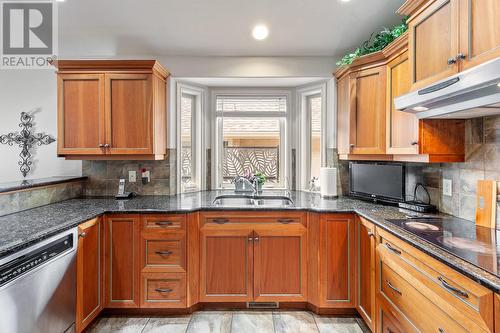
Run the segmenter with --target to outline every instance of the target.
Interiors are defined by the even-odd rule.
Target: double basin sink
[[[237,194],[233,195],[220,195],[215,198],[212,204],[216,206],[231,207],[278,207],[289,206],[293,204],[293,201],[289,197],[283,196],[257,195],[250,195]]]

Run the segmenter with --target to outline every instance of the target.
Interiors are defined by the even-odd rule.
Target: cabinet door
[[[460,7],[460,26],[461,30],[460,37],[461,38],[460,45],[461,53],[465,55],[465,60],[461,63],[463,71],[464,70],[500,56],[500,0],[461,0]]]
[[[140,275],[140,220],[138,215],[113,215],[106,218],[105,233],[105,251],[106,279],[105,283],[106,301],[107,307],[114,308],[134,308],[139,307]]]
[[[200,301],[205,302],[245,302],[253,300],[253,231],[248,228],[235,226],[218,226],[211,228],[205,227],[201,229],[201,247],[200,251],[201,258]]]
[[[409,22],[409,43],[410,65],[412,73],[412,91],[450,76],[458,72],[460,60],[456,59],[459,52],[458,42],[459,38],[459,0],[437,0],[428,7]]]
[[[78,333],[83,331],[101,311],[103,307],[102,294],[103,275],[102,244],[103,239],[102,234],[102,225],[100,217],[79,225],[78,230],[79,237],[78,239],[77,262],[77,294],[76,317],[76,330]]]
[[[278,226],[255,227],[254,240],[254,289],[255,301],[304,301],[308,298],[306,294],[307,286],[307,248],[306,229],[303,225],[289,226],[276,225]]]
[[[394,101],[395,98],[409,92],[411,84],[409,60],[407,52],[388,62],[387,69],[387,154],[418,154],[418,120],[414,114],[400,111],[395,108]]]
[[[350,154],[350,126],[351,122],[350,115],[350,96],[349,91],[350,87],[349,80],[349,76],[347,75],[337,81],[337,131],[338,153],[341,154]]]
[[[385,154],[386,140],[385,102],[386,96],[386,70],[385,66],[378,67],[357,72],[350,75],[350,106],[351,110],[349,131],[351,150],[351,154]]]
[[[375,227],[373,224],[362,218],[357,218],[357,246],[358,283],[357,310],[373,332],[375,329],[375,253],[376,249],[375,236]]]
[[[355,221],[353,215],[333,214],[323,214],[320,219],[320,304],[325,307],[340,308],[355,308],[355,276],[356,272],[355,261]]]
[[[107,134],[107,143],[110,147],[108,152],[112,154],[153,154],[152,113],[152,76],[149,74],[106,74],[106,119],[108,119]]]
[[[104,74],[58,74],[58,154],[65,155],[75,154],[84,155],[88,154],[97,155],[104,154],[105,135],[104,102]]]

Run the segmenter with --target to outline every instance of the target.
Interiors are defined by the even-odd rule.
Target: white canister
[[[322,197],[337,197],[337,168],[322,167],[320,170],[320,176],[319,180],[320,186],[320,192]]]

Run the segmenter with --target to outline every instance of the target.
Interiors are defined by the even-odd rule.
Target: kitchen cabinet
[[[277,226],[263,227],[256,226],[253,237],[254,251],[254,298],[256,302],[277,301],[306,301],[307,273],[306,229],[301,225],[290,226],[284,225]]]
[[[460,0],[460,45],[461,53],[465,56],[464,60],[460,63],[462,71],[490,60],[500,57],[500,0]]]
[[[375,332],[375,255],[376,251],[375,230],[374,224],[361,217],[356,217],[356,230],[357,254],[358,289],[356,307],[359,313],[362,317],[369,328]]]
[[[105,299],[106,307],[111,308],[138,308],[140,305],[140,272],[141,268],[140,263],[140,216],[135,214],[113,215],[106,216],[105,223],[105,244],[104,248],[105,262]]]
[[[500,24],[499,20],[500,8],[500,0],[442,0],[416,1],[406,1],[397,13],[410,17],[408,21],[409,31],[409,60],[411,72],[411,90],[416,90],[457,73],[498,57],[500,56]]]
[[[355,281],[356,271],[355,217],[350,214],[321,214],[319,220],[319,307],[342,308],[355,308],[356,304],[356,285]]]
[[[135,60],[131,61],[117,60],[59,60],[55,62],[58,70],[58,155],[71,159],[163,159],[166,154],[166,81],[169,74],[159,63],[153,60]]]
[[[412,90],[418,89],[437,81],[458,73],[460,60],[458,56],[460,52],[459,47],[459,0],[437,0],[431,2],[426,8],[408,20],[409,40],[409,57],[410,61]]]
[[[238,212],[221,214],[207,212],[201,214],[200,247],[200,302],[251,302],[307,301],[307,239],[306,214],[300,213],[271,213],[247,214]]]
[[[394,98],[409,92],[411,88],[411,63],[408,57],[408,35],[405,34],[386,47],[383,51],[360,58],[350,66],[341,68],[337,73],[337,91],[338,129],[337,133],[339,158],[346,160],[376,160],[431,163],[448,162],[463,162],[465,158],[465,121],[452,119],[432,119],[418,120],[415,115],[395,109]],[[376,89],[380,85],[385,85],[385,89]]]
[[[186,243],[187,239],[186,228],[186,214],[148,214],[140,216],[141,241],[140,288],[140,308],[186,308],[187,302],[187,252]]]
[[[377,228],[378,237],[376,274],[377,302],[387,302],[393,305],[419,331],[470,332],[494,332],[494,324],[493,293],[480,285],[390,234]],[[432,317],[432,321],[427,320]]]
[[[95,218],[78,226],[77,270],[77,281],[76,330],[78,333],[83,331],[99,314],[103,308],[103,247],[103,226],[101,218]]]
[[[357,71],[349,75],[350,92],[351,96],[350,101],[350,113],[349,136],[350,154],[385,154],[385,115],[386,73],[385,66],[379,66],[373,68]]]
[[[500,332],[500,294],[495,294],[495,299],[494,310],[495,316],[494,320],[495,324],[495,332]]]
[[[201,230],[201,289],[200,300],[206,302],[219,302],[223,301],[244,302],[253,301],[253,231],[251,227],[216,226],[218,227],[207,227]]]

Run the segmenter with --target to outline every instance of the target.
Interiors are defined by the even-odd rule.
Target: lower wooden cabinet
[[[225,222],[221,224],[211,222],[210,218],[205,218],[207,222],[201,227],[200,246],[201,265],[200,270],[200,301],[204,302],[295,301],[307,301],[307,230],[304,224],[273,221],[258,223]]]
[[[102,224],[101,218],[96,218],[81,224],[78,228],[77,270],[77,293],[76,316],[76,332],[82,332],[103,309],[103,292],[102,288],[103,282],[102,247],[103,243]]]
[[[359,313],[369,328],[373,331],[375,330],[375,255],[376,251],[375,230],[375,225],[372,223],[361,217],[357,217],[356,231],[357,253],[357,265],[358,287],[356,307]]]
[[[356,285],[355,281],[356,269],[355,218],[353,214],[322,214],[319,221],[320,225],[319,236],[319,303],[320,307],[342,308],[355,308],[356,304]]]
[[[140,284],[140,216],[133,214],[125,214],[121,215],[111,215],[105,218],[105,267],[106,265],[105,293],[106,307],[111,308],[136,308],[140,306],[139,296]]]

